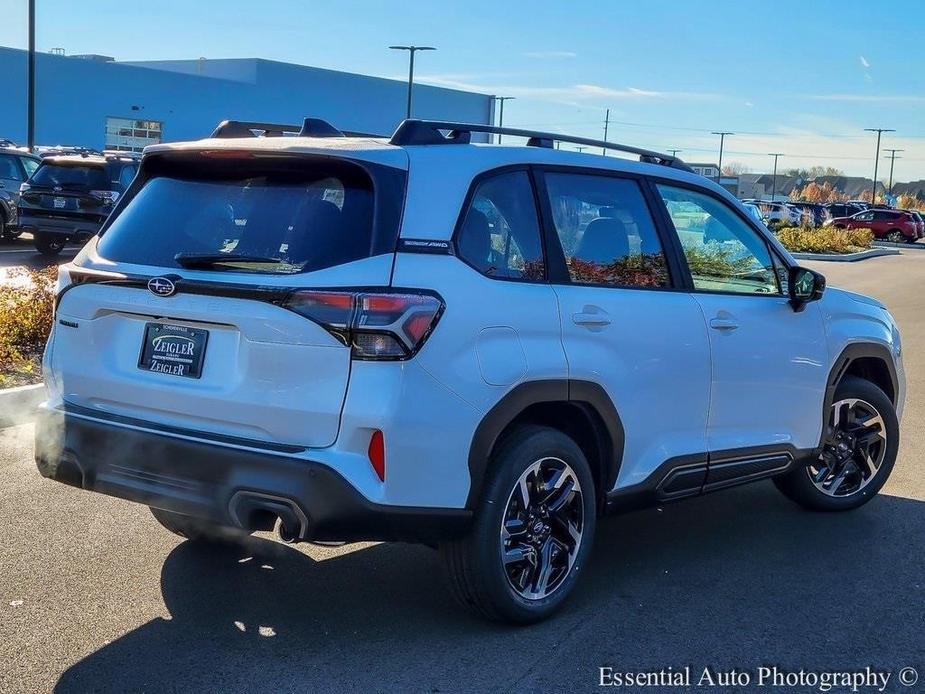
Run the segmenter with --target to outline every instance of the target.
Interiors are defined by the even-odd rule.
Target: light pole
[[[27,68],[28,72],[27,79],[27,147],[30,152],[34,151],[35,141],[35,0],[29,0],[28,9],[28,51]]]
[[[769,153],[768,157],[770,156],[774,157],[773,171],[772,178],[772,189],[771,202],[773,202],[776,194],[776,177],[778,158],[781,156],[785,156],[781,153]]]
[[[714,131],[710,134],[719,135],[720,137],[719,157],[718,166],[718,171],[716,181],[718,184],[722,173],[722,160],[723,154],[724,140],[727,135],[734,135],[734,132],[722,131]]]
[[[674,157],[676,157],[679,152],[684,151],[680,149],[669,149],[668,152]]]
[[[437,49],[435,47],[427,46],[416,46],[412,45],[406,46],[400,46],[397,45],[388,47],[393,50],[404,50],[409,52],[409,73],[408,84],[407,101],[406,118],[411,118],[412,112],[412,95],[414,66],[414,59],[416,51],[432,51]]]
[[[898,152],[906,151],[902,149],[895,149],[885,148],[884,151],[890,153],[889,157],[891,161],[890,168],[889,181],[888,194],[892,197],[893,175],[894,163],[896,158],[902,158],[896,156]]]
[[[895,129],[875,128],[865,128],[865,131],[873,132],[877,132],[877,143],[875,153],[875,160],[874,173],[872,187],[871,205],[876,205],[876,194],[877,176],[880,152],[880,146],[881,136],[883,132],[895,132]]]
[[[516,99],[512,96],[494,96],[493,99],[500,103],[499,112],[499,128],[503,127],[503,117],[504,105],[505,101]],[[502,140],[502,134],[498,132],[498,143],[500,144]]]
[[[604,122],[604,129],[603,138],[604,142],[607,142],[609,125],[610,121],[609,114],[610,116],[610,110],[608,107],[606,110]],[[606,156],[606,147],[602,147],[602,156]]]

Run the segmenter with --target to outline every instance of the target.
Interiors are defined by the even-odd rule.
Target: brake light
[[[254,153],[246,150],[216,149],[214,150],[204,150],[200,152],[201,157],[220,159],[254,159]]]
[[[120,194],[116,191],[104,190],[91,190],[90,194],[106,204],[113,205],[118,199]]]
[[[420,349],[436,325],[444,308],[444,302],[434,294],[413,291],[399,292],[381,292],[298,290],[291,293],[284,306],[318,323],[351,349],[353,358],[365,360],[398,360],[410,358]]]

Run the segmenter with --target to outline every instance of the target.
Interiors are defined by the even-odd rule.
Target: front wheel
[[[894,406],[885,393],[871,382],[850,376],[844,378],[837,388],[829,417],[828,432],[821,456],[808,466],[795,469],[775,479],[776,486],[789,498],[807,509],[825,511],[851,510],[865,504],[879,492],[891,473],[898,452],[899,428]]]
[[[887,241],[894,243],[902,243],[906,242],[906,238],[902,232],[894,229],[889,232],[885,237]]]
[[[42,254],[48,256],[56,256],[62,251],[68,240],[66,237],[53,234],[48,234],[37,232],[34,235],[34,245],[37,251]]]
[[[589,465],[582,451],[572,439],[557,430],[529,425],[506,437],[491,460],[492,472],[476,511],[472,527],[464,538],[441,545],[441,552],[453,594],[462,605],[487,618],[521,624],[536,622],[549,616],[564,602],[584,568],[592,545],[596,521],[595,488]]]

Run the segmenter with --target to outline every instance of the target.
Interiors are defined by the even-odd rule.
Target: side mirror
[[[796,266],[789,269],[788,278],[788,287],[790,303],[796,312],[801,312],[806,303],[819,300],[822,296],[826,286],[826,281],[823,275],[807,268]]]

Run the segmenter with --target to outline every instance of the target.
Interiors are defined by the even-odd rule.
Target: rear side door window
[[[727,205],[711,196],[688,189],[658,184],[657,189],[664,202],[679,239],[696,290],[742,294],[781,294],[781,288],[778,277],[778,270],[766,241]]]
[[[514,280],[541,281],[545,280],[545,266],[534,194],[529,174],[523,170],[499,173],[484,179],[478,183],[471,198],[456,235],[456,248],[458,256],[475,269],[488,277]]]
[[[554,227],[563,250],[571,283],[620,287],[639,287],[656,288],[669,286],[670,280],[666,257],[642,192],[636,180],[608,176],[550,172],[544,175]]]

